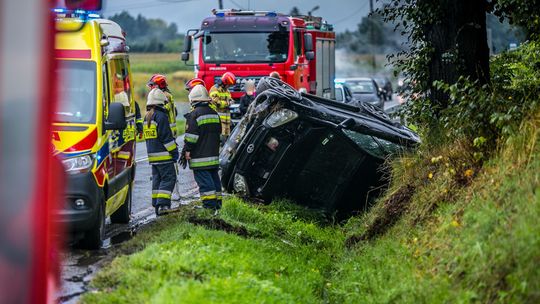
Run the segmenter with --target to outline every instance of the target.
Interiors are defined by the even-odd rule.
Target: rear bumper
[[[67,175],[67,180],[65,192],[65,202],[64,209],[57,211],[57,220],[65,224],[69,231],[77,232],[86,231],[90,229],[94,226],[98,219],[99,204],[102,199],[102,190],[97,184],[91,171],[86,173]],[[85,202],[84,206],[76,206],[75,201],[81,198]]]

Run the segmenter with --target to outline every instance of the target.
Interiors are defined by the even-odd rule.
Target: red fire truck
[[[256,84],[260,78],[268,76],[273,71],[278,72],[284,81],[301,91],[329,98],[334,98],[335,58],[335,33],[332,26],[320,17],[308,16],[289,16],[267,11],[221,10],[213,10],[213,16],[204,19],[200,29],[192,29],[187,32],[181,60],[188,62],[190,52],[193,52],[196,77],[203,79],[208,88],[215,84],[224,72],[232,72],[237,78],[237,84],[230,89],[233,98],[238,99],[243,93],[243,84],[248,80],[254,80]]]

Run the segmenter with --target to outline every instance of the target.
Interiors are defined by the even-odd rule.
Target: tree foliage
[[[390,56],[411,84],[410,101],[405,111],[411,121],[438,135],[442,133],[448,135],[458,133],[462,136],[474,137],[475,133],[492,134],[496,136],[504,130],[500,118],[495,117],[500,113],[505,120],[519,119],[523,117],[525,107],[510,99],[501,99],[500,90],[493,87],[500,84],[490,82],[490,75],[500,82],[500,74],[490,74],[488,59],[486,29],[486,14],[493,12],[502,20],[506,19],[512,24],[522,26],[529,37],[538,37],[538,1],[513,0],[472,1],[458,0],[391,0],[379,11],[387,22],[395,22],[404,29],[400,32],[409,39],[409,48],[395,56]],[[510,75],[506,75],[506,80],[511,79]],[[520,115],[511,115],[512,111]]]
[[[139,14],[135,17],[131,16],[128,12],[123,11],[110,17],[109,19],[118,23],[127,34],[128,43],[132,51],[137,52],[180,52],[182,48],[182,43],[183,35],[178,33],[178,29],[175,23],[168,23],[161,19],[148,19]]]

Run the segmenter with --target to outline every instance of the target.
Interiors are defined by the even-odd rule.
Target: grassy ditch
[[[110,266],[100,273],[92,284],[99,291],[87,294],[82,300],[86,303],[130,302],[135,303],[153,302],[222,303],[255,303],[263,300],[267,303],[313,303],[326,296],[327,280],[335,256],[344,241],[343,236],[332,227],[324,227],[315,223],[318,215],[290,204],[280,202],[267,206],[250,206],[235,198],[227,200],[220,216],[215,218],[187,211],[161,220],[126,244],[122,250],[135,253],[116,258]]]
[[[120,248],[119,257],[99,273],[91,284],[96,291],[82,297],[82,303],[130,302],[183,303],[423,303],[485,302],[494,303],[538,303],[540,299],[540,221],[540,148],[537,143],[540,136],[540,114],[523,124],[520,134],[509,139],[496,155],[482,165],[476,163],[463,143],[400,159],[393,164],[394,181],[391,188],[368,213],[340,225],[329,224],[319,213],[284,202],[276,202],[267,206],[247,204],[237,198],[228,199],[220,216],[216,218],[190,210],[158,220]]]

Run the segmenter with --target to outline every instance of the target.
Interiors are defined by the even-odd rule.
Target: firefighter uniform
[[[186,126],[185,141],[183,153],[189,152],[190,156],[189,163],[189,167],[193,170],[195,180],[198,184],[203,207],[213,209],[220,209],[222,204],[221,183],[218,171],[219,169],[219,153],[221,129],[221,125],[219,115],[210,106],[210,99],[206,90],[203,85],[197,85],[191,91],[189,95],[190,102],[192,103],[193,109],[190,113],[186,114]]]
[[[136,114],[136,123],[137,135],[142,134],[143,132],[143,123],[144,121],[141,115],[140,107],[139,106],[137,102],[135,102]]]
[[[170,207],[171,201],[171,195],[176,182],[176,172],[174,164],[178,159],[179,155],[176,143],[170,128],[167,110],[163,106],[167,98],[165,94],[160,90],[156,88],[149,93],[147,106],[149,107],[144,124],[144,132],[149,162],[152,166],[152,204],[156,209],[156,214],[160,206]]]
[[[168,118],[170,127],[173,134],[173,137],[176,138],[177,136],[177,132],[176,121],[177,111],[176,107],[174,103],[173,97],[171,93],[167,91],[164,91],[164,93],[167,97],[167,101],[164,106],[164,107],[167,111]]]
[[[231,119],[229,106],[230,106],[232,99],[231,95],[227,88],[219,85],[214,85],[210,90],[209,94],[212,100],[212,104],[214,105],[215,109],[218,113],[221,122],[222,134],[225,138],[229,136],[231,131]]]

